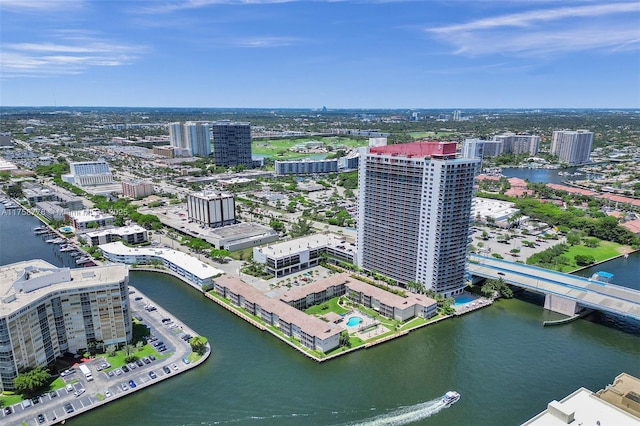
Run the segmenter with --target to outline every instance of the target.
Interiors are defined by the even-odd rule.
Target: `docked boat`
[[[449,391],[445,393],[445,394],[442,398],[442,402],[447,406],[449,406],[456,402],[460,399],[461,395],[457,392],[453,391]]]
[[[74,251],[76,250],[75,246],[71,245],[64,245],[60,247],[60,252],[69,252]]]
[[[92,259],[89,257],[84,256],[77,259],[76,260],[76,264],[80,265],[81,264],[85,263],[92,262]]]
[[[52,238],[54,239],[49,239],[44,242],[48,243],[53,243],[58,239],[56,238]]]
[[[32,230],[34,230],[34,232],[44,231],[49,229],[45,226],[38,226],[40,227],[36,227]]]
[[[83,253],[81,253],[77,251],[74,251],[69,253],[70,256],[75,257],[79,256]]]
[[[53,244],[62,244],[67,242],[67,240],[63,238],[57,238],[53,240]]]

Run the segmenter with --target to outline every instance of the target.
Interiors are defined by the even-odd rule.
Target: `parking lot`
[[[144,324],[148,326],[152,337],[148,343],[155,348],[155,353],[147,357],[143,357],[136,362],[119,367],[111,367],[105,358],[97,358],[82,364],[89,368],[91,380],[87,379],[77,366],[63,372],[65,387],[41,395],[35,398],[1,409],[0,425],[39,425],[56,423],[97,406],[131,394],[136,391],[181,373],[198,364],[188,364],[183,361],[191,352],[190,343],[182,337],[197,335],[194,331],[179,322],[176,318],[135,289],[131,288],[133,292],[130,296],[132,316]],[[151,307],[155,309],[145,309]]]

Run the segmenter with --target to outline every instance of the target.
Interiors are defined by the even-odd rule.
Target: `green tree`
[[[206,350],[207,339],[205,337],[201,336],[195,336],[190,339],[189,342],[193,351],[194,352],[200,355],[204,354]]]
[[[110,357],[111,357],[115,356],[117,351],[117,347],[114,345],[108,345],[106,349],[106,354]]]
[[[14,379],[14,387],[21,393],[31,395],[36,393],[49,383],[50,373],[42,366],[38,366],[17,375]]]
[[[340,346],[346,347],[349,348],[351,347],[351,344],[348,331],[347,330],[343,330],[340,334],[339,342]]]
[[[291,229],[290,235],[295,238],[306,235],[310,233],[312,229],[311,222],[303,218],[299,218],[298,221],[292,224]]]

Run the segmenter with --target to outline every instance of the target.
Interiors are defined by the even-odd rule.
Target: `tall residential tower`
[[[446,296],[462,293],[465,286],[465,273],[468,251],[474,178],[480,165],[480,158],[456,158],[456,142],[417,142],[413,143],[361,149],[359,172],[359,208],[357,265],[366,270],[376,271],[392,278],[403,284],[412,281],[420,282],[426,287]]]
[[[585,130],[569,131],[571,130],[553,131],[551,150],[551,154],[557,156],[561,162],[572,164],[583,164],[589,162],[594,133]]]

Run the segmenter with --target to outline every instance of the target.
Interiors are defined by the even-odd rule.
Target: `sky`
[[[107,106],[237,108],[477,108],[640,108],[640,1],[473,0],[423,1],[387,0],[332,1],[257,0],[0,0],[0,106]]]

